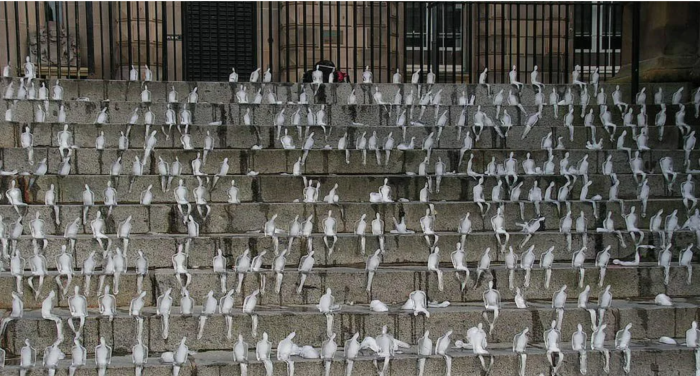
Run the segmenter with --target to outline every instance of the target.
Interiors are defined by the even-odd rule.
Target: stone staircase
[[[608,93],[608,104],[617,128],[613,142],[599,120],[600,107],[591,99],[597,138],[602,138],[602,150],[586,149],[592,130],[583,123],[578,87],[573,86],[574,139],[563,125],[568,106],[560,105],[557,119],[552,106],[543,106],[538,124],[523,138],[528,117],[514,106],[505,106],[514,124],[504,139],[488,126],[461,159],[466,132],[474,133],[474,115],[478,106],[496,122],[496,108],[482,85],[330,84],[321,85],[240,83],[149,82],[152,103],[141,103],[142,82],[64,80],[64,101],[3,100],[12,111],[12,121],[0,122],[2,170],[19,173],[0,177],[0,192],[6,192],[14,181],[22,193],[23,235],[9,238],[19,215],[5,196],[0,205],[7,245],[29,261],[33,254],[31,222],[39,212],[44,221],[48,246],[43,251],[49,270],[38,300],[27,283],[32,273],[27,262],[23,278],[23,318],[9,320],[16,283],[7,258],[0,276],[0,307],[6,324],[1,346],[6,352],[5,375],[20,371],[20,352],[27,338],[38,353],[35,372],[43,372],[43,350],[57,341],[57,324],[42,317],[42,302],[52,290],[57,297],[53,313],[62,319],[64,339],[58,346],[67,355],[57,366],[59,374],[69,373],[74,334],[65,323],[72,315],[56,281],[56,258],[70,241],[64,237],[65,226],[82,216],[85,184],[95,193],[95,205],[88,208],[88,223],[81,223],[72,253],[75,271],[72,286],[80,286],[90,306],[80,342],[88,351],[88,363],[70,372],[95,373],[95,349],[102,337],[114,353],[108,375],[133,374],[131,350],[138,340],[137,321],[130,313],[129,304],[138,294],[137,251],[142,251],[150,265],[142,287],[146,291],[142,340],[150,352],[145,374],[171,374],[172,365],[160,361],[164,352],[175,351],[184,336],[192,353],[179,375],[241,374],[231,352],[239,333],[250,346],[248,375],[265,375],[265,369],[255,355],[255,345],[265,331],[274,347],[293,331],[295,344],[319,348],[326,339],[326,317],[315,306],[328,288],[341,308],[334,315],[333,328],[338,346],[330,374],[345,375],[343,344],[358,332],[359,338],[380,336],[384,325],[393,337],[412,345],[392,357],[387,375],[416,374],[417,342],[428,330],[433,341],[452,329],[452,375],[486,374],[476,353],[454,347],[454,340],[467,341],[467,330],[481,322],[485,327],[483,295],[491,281],[502,297],[499,317],[487,339],[493,362],[490,375],[518,375],[518,357],[512,350],[513,337],[527,327],[530,337],[526,375],[551,372],[544,339],[556,314],[551,299],[564,284],[569,290],[561,326],[562,376],[579,374],[578,353],[571,349],[571,337],[580,323],[591,340],[591,312],[577,307],[580,269],[571,267],[573,254],[586,246],[584,285],[590,285],[589,309],[597,310],[597,296],[610,284],[614,300],[604,317],[607,349],[611,351],[610,374],[623,374],[623,352],[615,350],[615,334],[631,322],[631,375],[695,375],[695,352],[685,346],[658,343],[662,335],[685,343],[686,331],[697,318],[700,287],[696,277],[687,285],[687,268],[678,266],[679,253],[698,240],[693,230],[679,228],[690,217],[681,197],[681,185],[686,179],[684,140],[673,119],[679,107],[670,101],[679,84],[651,84],[647,86],[648,150],[640,152],[650,192],[645,215],[626,150],[617,149],[617,138],[625,129],[632,155],[638,147]],[[100,314],[98,301],[103,251],[91,232],[90,223],[99,211],[104,219],[112,250],[125,247],[118,233],[121,223],[131,217],[126,272],[120,277],[116,313],[112,320]],[[523,248],[519,223],[538,217],[527,196],[536,181],[543,192],[552,181],[558,191],[569,179],[559,173],[559,164],[567,152],[570,167],[588,156],[589,199],[598,194],[596,219],[590,202],[578,200],[584,176],[574,182],[567,202],[541,204],[542,225]],[[232,338],[227,337],[226,317],[218,312],[207,320],[203,338],[197,339],[200,311],[210,290],[217,300],[225,295],[212,262],[219,248],[226,259],[227,291],[237,285],[236,259],[248,248],[252,257],[263,254],[261,271],[243,273],[242,289],[234,295]],[[525,271],[517,265],[514,281],[527,300],[527,308],[516,308],[505,259],[490,222],[501,205],[512,248],[519,256],[533,245],[536,258],[528,288],[524,286]],[[288,252],[280,294],[274,293],[274,240],[264,234],[264,224],[275,216],[276,227],[285,232],[297,215],[300,223],[311,217],[312,235],[295,239]],[[517,162],[517,183],[522,182],[520,201],[512,201],[505,177],[484,176],[484,195],[492,207],[483,217],[472,192],[478,180],[466,174],[471,154],[473,172],[484,173],[492,160],[501,165],[512,153]],[[650,218],[662,209],[664,218],[676,209],[679,223],[670,247],[674,257],[667,285],[656,257],[665,246],[658,232],[650,231]],[[181,102],[169,105],[179,115],[184,106],[192,113],[192,124],[188,129],[194,149],[184,151],[175,125],[167,141],[161,131],[171,87],[179,93]],[[327,127],[309,126],[316,138],[299,176],[292,174],[304,141],[291,121],[298,108],[305,130],[307,108],[315,113],[324,106]],[[444,290],[440,290],[435,272],[427,271],[429,248],[419,222],[431,204],[435,214],[433,229],[439,237],[440,268],[444,273]],[[187,290],[196,303],[193,314],[180,314],[181,287],[174,273],[172,257],[183,243],[188,247],[187,270],[193,278]],[[403,95],[442,91],[440,106],[392,106],[373,103],[374,87],[392,101],[398,89]],[[473,226],[463,246],[470,277],[462,291],[449,255],[463,238],[458,232],[461,220],[468,212]],[[207,191],[208,214],[203,218],[192,199],[199,182],[190,163],[201,154],[208,133],[215,141],[199,176]],[[433,188],[428,203],[419,201],[427,178],[417,173],[428,152],[420,148],[445,110],[448,119],[425,167]],[[370,291],[366,292],[365,262],[381,244],[369,225],[377,214],[383,221],[384,253]],[[56,122],[62,104],[74,142],[69,176],[58,176],[62,163],[57,136],[65,124]],[[612,259],[633,260],[636,249],[623,217],[635,206],[643,239],[642,259],[638,266],[614,266]],[[430,318],[400,308],[414,290],[424,290],[431,301],[450,301],[448,308],[430,308]],[[182,178],[200,234],[192,238],[172,193]],[[392,150],[385,164],[384,139],[392,131],[396,146],[404,141],[396,116],[406,107],[406,142],[415,137],[414,150]],[[260,320],[256,338],[251,331],[251,316],[241,310],[244,298],[260,287],[263,275],[267,282],[255,310]],[[587,220],[585,234],[573,230],[571,250],[559,227],[569,205],[574,221],[582,212]],[[173,302],[168,339],[162,337],[162,318],[156,314],[157,298],[171,287]],[[157,158],[171,164],[177,156],[182,164],[182,176],[175,176],[168,191],[162,192]],[[157,143],[140,176],[131,176],[132,162],[143,155],[147,132],[156,130]],[[661,106],[650,104],[659,87],[664,89],[667,119],[662,142],[653,121]],[[296,375],[323,375],[323,361],[294,356]],[[374,375],[376,355],[368,348],[354,361],[354,375]],[[323,224],[329,210],[336,220],[338,239],[331,255],[324,244]],[[552,153],[556,174],[525,174],[521,164],[529,155],[540,168]],[[602,169],[609,155],[620,183],[618,193],[626,205],[607,200],[612,179]],[[285,108],[284,128],[293,136],[296,149],[284,150],[277,136],[276,117]],[[368,139],[375,131],[381,151],[367,151],[366,165],[354,142],[364,134]],[[300,258],[313,248],[315,264],[298,294]],[[658,162],[671,156],[678,178],[669,192]],[[426,360],[425,375],[444,375],[445,361],[433,352]],[[263,104],[238,104],[235,97],[240,85],[245,85],[251,98],[262,88]],[[319,203],[304,203],[304,178],[320,183]],[[98,264],[88,292],[81,269],[92,251]],[[604,375],[602,354],[588,351],[588,375]],[[699,125],[688,86],[681,103],[687,103],[685,120],[694,130]],[[533,87],[525,85],[519,99],[528,115],[536,112]],[[554,258],[548,290],[539,257],[552,246]],[[369,200],[387,178],[394,202],[374,203]],[[611,260],[601,286],[596,255],[609,246]],[[33,136],[34,165],[30,165],[20,137],[28,125]],[[362,255],[355,225],[363,214],[367,216],[366,254]],[[597,232],[609,212],[625,243],[614,234]],[[110,184],[117,189],[117,207],[103,206],[103,190]],[[542,150],[542,140],[550,131],[555,145],[562,136],[564,150]],[[477,281],[477,267],[486,249],[490,247],[491,265]],[[46,157],[47,173],[30,185],[37,163]],[[272,352],[274,375],[287,374],[287,365]],[[53,186],[61,224],[44,196]],[[438,159],[445,163],[439,193],[436,188],[435,164]],[[212,190],[211,184],[226,157],[230,168]],[[369,303],[378,299],[389,306],[389,312],[371,312]],[[503,183],[502,202],[494,202],[490,193],[499,180]],[[394,233],[393,218],[403,219],[411,233]],[[671,297],[674,306],[656,305],[653,300],[661,292]],[[94,124],[100,109],[107,108],[109,124]],[[149,108],[156,116],[153,126],[144,126],[143,113]],[[321,201],[337,183],[338,203]],[[235,180],[240,203],[229,203],[229,189]],[[462,92],[475,98],[474,106],[458,106]],[[142,192],[152,185],[151,205],[141,205]],[[199,95],[198,103],[182,103],[195,86]],[[697,150],[690,151],[690,170],[699,170]],[[38,104],[46,110],[45,123],[34,122]],[[94,148],[100,131],[106,136],[104,150]],[[120,131],[129,137],[128,149],[120,151]],[[120,175],[109,174],[118,157],[123,164]],[[141,108],[138,123],[128,124],[134,108]],[[514,90],[511,85],[492,85],[493,92]],[[272,90],[280,103],[269,104],[265,93]],[[279,233],[280,251],[289,243],[286,233]],[[349,151],[338,150],[338,142],[345,134]],[[627,85],[620,87],[625,101],[632,102]],[[346,105],[353,88],[359,104]],[[310,104],[296,104],[303,89]],[[561,98],[568,87],[560,84],[556,88]],[[464,110],[465,128],[456,127]],[[5,78],[0,88],[2,94],[11,80]],[[114,286],[113,276],[107,276],[104,284]],[[632,105],[635,122],[640,106]],[[411,126],[411,119],[427,126]],[[614,86],[601,85],[610,94]],[[252,125],[244,125],[246,113]]]

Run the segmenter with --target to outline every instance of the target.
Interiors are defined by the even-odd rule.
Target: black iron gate
[[[256,3],[248,2],[186,2],[182,3],[183,19],[184,53],[184,79],[192,81],[226,81],[233,66],[242,77],[247,77],[256,67]]]

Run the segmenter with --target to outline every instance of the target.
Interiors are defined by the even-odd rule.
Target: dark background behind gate
[[[550,83],[568,83],[573,66],[581,64],[585,81],[597,67],[603,79],[615,76],[621,67],[623,4],[608,2],[569,2],[547,3],[424,2],[404,3],[376,2],[243,2],[116,2],[104,3],[82,2],[5,2],[0,5],[0,64],[10,62],[18,75],[35,37],[48,30],[52,37],[34,44],[44,55],[43,60],[32,55],[41,76],[110,79],[126,79],[131,65],[142,68],[146,63],[154,71],[156,80],[224,81],[234,66],[244,81],[255,67],[270,68],[275,81],[298,82],[305,71],[313,68],[315,61],[330,59],[355,82],[366,65],[371,68],[376,82],[389,82],[398,67],[406,80],[418,69],[425,73],[432,68],[439,82],[475,83],[484,67],[489,67],[489,82],[506,82],[512,65],[517,65],[520,81],[527,81],[534,65],[538,65],[542,81]],[[56,59],[72,49],[72,59]]]

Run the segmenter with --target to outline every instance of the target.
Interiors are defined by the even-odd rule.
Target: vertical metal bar
[[[136,11],[137,33],[137,62],[138,70],[140,73],[142,67],[141,62],[141,28],[140,11],[140,7],[139,2],[135,2],[136,7]]]
[[[532,18],[533,26],[533,34],[532,38],[533,38],[532,42],[533,46],[532,51],[534,52],[532,53],[533,59],[533,66],[542,63],[538,60],[537,53],[537,12],[538,8],[536,4],[534,5],[533,6],[533,20]],[[543,79],[544,81],[544,76]]]
[[[600,66],[600,52],[602,48],[602,44],[603,40],[602,34],[603,10],[604,4],[600,3],[597,8],[598,14],[596,25],[596,47],[597,45],[596,52],[596,67],[599,68]],[[603,74],[604,80],[607,79],[607,69],[605,69]],[[591,70],[589,65],[589,73],[588,77],[590,78]]]
[[[282,2],[277,2],[277,19],[278,31],[277,37],[278,49],[277,57],[278,59],[276,69],[273,70],[277,72],[278,82],[281,81],[282,60],[281,45],[282,40],[281,33],[281,10]]]
[[[378,2],[379,8],[379,12],[378,17],[379,21],[377,26],[379,31],[379,44],[378,48],[379,58],[379,82],[382,82],[382,68],[381,66],[383,61],[382,58],[382,36],[383,32],[382,23],[382,2]],[[374,30],[375,24],[374,26],[374,22],[372,22],[372,27]]]
[[[394,64],[397,69],[399,68],[399,42],[398,38],[399,32],[399,16],[398,18],[400,7],[400,3],[393,3],[394,9],[394,13],[396,22],[394,23],[395,27],[395,37],[396,35],[395,45],[396,53],[394,54],[395,60],[395,64]],[[405,68],[401,74],[406,75]],[[404,57],[405,60],[405,54]],[[390,52],[391,54],[391,49]]]
[[[506,72],[510,70],[510,67],[505,67],[505,16],[504,3],[500,3],[501,15],[500,24],[501,22],[501,66],[502,68],[501,73],[502,81],[506,83]],[[496,51],[493,52],[497,53]],[[495,4],[494,7],[495,9]]]
[[[67,44],[70,44],[70,28],[68,16],[69,12],[68,7],[68,2],[64,2],[65,10],[60,13],[65,14],[65,25]],[[70,79],[70,62],[67,62],[67,73],[66,77]]]
[[[473,21],[472,8],[472,4],[462,2],[463,8],[467,6],[467,12],[466,23],[463,23],[463,33],[462,46],[464,46],[464,37],[466,29],[469,31],[466,33],[467,47],[467,70],[463,69],[463,72],[468,72],[469,76],[469,82],[472,83],[474,82],[474,73],[472,55],[473,52],[472,47],[473,43],[472,41],[473,37],[472,28]],[[464,65],[465,58],[464,60],[465,54],[462,52],[461,57],[462,62]],[[464,22],[464,15],[462,15],[460,22]],[[464,76],[463,74],[461,82],[464,83]]]
[[[174,80],[177,81],[178,77],[178,66],[177,61],[178,63],[177,52],[177,41],[173,39],[173,52],[174,74]],[[176,34],[176,13],[175,8],[178,3],[173,2],[172,5],[172,28],[173,34]]]
[[[180,16],[181,28],[179,33],[182,37],[181,42],[182,40],[182,67],[180,75],[180,80],[186,81],[189,79],[187,55],[188,47],[186,46],[194,44],[189,41],[187,29],[186,17],[186,13],[188,9],[187,4],[179,3],[173,3],[173,18],[175,15],[175,7],[180,5]],[[203,52],[201,43],[202,37],[201,34],[198,38],[200,49]],[[175,75],[176,81],[178,71],[176,67],[175,71]],[[175,22],[173,22],[173,31],[175,34]],[[177,58],[174,60],[177,61]]]
[[[122,19],[121,15],[122,11],[122,4],[123,3],[119,2],[117,11],[118,11],[117,19],[118,25],[118,35],[119,43],[118,41],[119,49],[118,47],[119,63],[119,67],[120,71],[119,74],[123,79],[123,63],[122,59],[123,53],[122,23]],[[114,18],[110,18],[110,20]]]
[[[457,16],[457,4],[452,3],[452,8],[452,83],[456,83],[457,79],[456,70],[457,40],[456,38]],[[460,36],[464,35],[464,30],[460,27]],[[464,7],[462,5],[460,16],[462,16],[464,11]],[[464,77],[463,76],[460,72],[460,76]],[[461,64],[462,68],[463,70],[463,64]],[[461,51],[461,45],[460,48]]]
[[[374,22],[374,4],[373,2],[369,2],[370,8],[370,66],[372,71],[374,72],[375,70],[374,64],[375,60],[374,59],[374,39],[375,41],[374,34],[375,25]],[[381,75],[381,69],[380,71],[380,77]]]
[[[513,17],[513,4],[508,4],[508,23],[509,27],[507,40],[508,42],[508,50],[507,48],[508,53],[509,67],[513,66],[512,36],[513,32],[513,23],[512,25]],[[516,59],[516,63],[518,72],[522,71],[522,67],[518,64]],[[523,82],[526,80],[522,80]]]
[[[41,42],[39,37],[40,31],[39,25],[40,25],[39,2],[34,2],[35,8],[35,28],[38,56],[37,62],[38,68],[38,72],[42,72],[42,62],[40,56],[40,51],[42,50],[41,46]],[[7,17],[7,13],[5,13],[5,21],[7,25],[7,21],[8,23]],[[8,44],[8,62],[9,60],[9,42]],[[8,37],[9,40],[9,34]]]
[[[261,42],[264,42],[265,38],[265,34],[264,25],[265,25],[264,18],[264,10],[263,5],[266,4],[262,2],[258,2],[258,6],[255,7],[259,10],[259,24],[260,30],[259,32],[261,36]],[[261,43],[260,48],[256,48],[256,55],[260,54],[259,57],[260,65],[256,64],[255,66],[259,66],[264,65],[264,49]],[[256,31],[257,33],[257,28]]]
[[[338,0],[335,5],[336,7],[336,39],[335,37],[336,45],[336,69],[340,68],[339,66],[341,62],[341,32],[340,28],[341,22],[341,4]]]
[[[554,73],[553,66],[553,3],[549,3],[549,68],[549,78],[550,82],[554,82],[554,79],[552,77]]]
[[[594,40],[593,35],[593,25],[589,25],[591,29],[590,30],[589,39],[590,37],[590,43],[591,43],[588,49],[588,59],[586,62],[586,66],[587,64],[589,71],[593,61],[592,56],[593,44]],[[587,5],[589,6],[584,6],[584,9],[588,8],[588,10],[590,14],[592,20],[593,14],[593,7],[597,5],[589,4]],[[587,19],[582,17],[581,24],[585,27],[584,21]]]
[[[332,36],[333,26],[333,19],[332,2],[329,1],[327,5],[328,7],[328,17],[327,15],[328,23],[328,28],[327,32],[328,36],[327,40],[329,41],[328,46],[328,51],[329,55],[328,60],[333,60],[333,40]],[[321,35],[322,41],[324,41],[324,37],[325,36]],[[322,4],[322,8],[326,5]]]
[[[312,12],[312,18],[311,16],[312,22],[312,60],[315,68],[316,61],[317,63],[316,56],[316,28],[315,26],[316,22],[315,13],[316,7],[313,3],[311,8]]]
[[[578,9],[579,5],[574,3],[569,6],[571,7],[567,13],[567,17],[571,17],[571,21],[572,25],[571,29],[570,40],[567,46],[570,44],[572,49],[571,54],[571,67],[575,66],[579,55],[577,52],[575,43],[577,34],[576,31],[580,29],[578,25],[578,19],[577,15],[580,13]],[[564,83],[566,83],[569,75],[564,75]],[[569,69],[568,65],[565,69]]]
[[[476,79],[480,73],[483,68],[488,66],[488,62],[485,60],[483,67],[479,64],[481,60],[480,58],[481,54],[481,5],[477,3],[476,8],[477,16],[476,14],[477,36],[477,47],[476,58],[477,64],[473,74],[474,78],[471,82],[478,82]]]
[[[516,45],[516,64],[520,67],[522,66],[521,61],[521,55],[522,57],[520,46],[521,48],[521,28],[520,15],[521,11],[520,7],[520,3],[515,4],[516,8],[516,24],[517,28],[516,37],[517,38]],[[527,72],[527,65],[525,65],[524,72]],[[527,59],[525,57],[525,63],[527,63]],[[527,23],[527,17],[525,22]],[[527,24],[526,28],[527,30]],[[521,69],[523,68],[518,68]]]
[[[94,74],[96,69],[95,66],[95,50],[94,27],[94,10],[92,2],[86,2],[86,26],[87,42],[88,64],[88,71],[90,74]],[[103,26],[100,20],[100,30],[102,36],[103,30]],[[102,61],[101,69],[104,70],[104,62]],[[102,16],[100,6],[100,17]],[[99,42],[103,43],[102,38]]]
[[[564,76],[562,77],[564,84],[569,74],[569,46],[570,42],[569,25],[570,19],[569,21],[570,11],[568,2],[565,6],[566,10],[566,19],[565,23],[566,27],[565,36],[565,53]],[[574,28],[575,31],[575,25]]]
[[[145,29],[146,51],[146,63],[151,70],[150,51],[150,40],[151,42],[150,33],[150,20],[151,22],[150,15],[150,2],[145,2],[145,13],[146,25]]]
[[[252,40],[253,52],[254,50],[252,62],[253,66],[259,66],[262,62],[262,45],[264,38],[262,32],[258,32],[258,25],[262,28],[262,24],[259,25],[257,21],[258,20],[257,13],[260,13],[260,18],[262,21],[262,6],[255,5],[255,12],[252,16],[252,30],[254,30]],[[236,45],[227,40],[226,46]],[[258,54],[258,50],[261,50],[260,54]],[[233,67],[240,69],[238,67]]]
[[[16,57],[17,60],[16,65],[16,69],[21,72],[22,61],[20,47],[21,43],[19,24],[19,14],[18,3],[16,0],[14,3],[15,27],[15,35]],[[46,49],[50,52],[50,47]],[[49,62],[50,60],[50,54],[49,56]]]
[[[424,41],[424,26],[425,12],[424,14],[425,8],[425,3],[419,3],[420,27],[420,46],[419,51],[420,69],[422,73],[421,76],[421,82],[422,78],[425,74],[423,73],[424,53],[425,46]]]
[[[132,42],[132,36],[131,13],[131,2],[126,2],[127,31],[128,55],[128,64],[130,68],[134,64],[132,50],[133,49]],[[141,72],[140,71],[140,66],[137,71]]]
[[[60,26],[60,22],[62,14],[63,13],[60,8],[62,3],[56,1],[57,13],[55,21],[55,28],[57,40],[57,51],[60,51],[59,45],[60,46],[62,45],[61,41]],[[61,56],[57,56],[56,59],[58,67],[57,73],[57,77],[61,78],[61,71],[62,65]]]
[[[221,47],[220,43],[222,38],[216,37],[217,31],[212,32],[208,34],[209,43],[208,43],[210,50],[212,45],[215,45],[216,65],[216,73],[212,78],[216,80],[220,79],[219,77],[223,76],[223,74],[219,72],[224,72],[221,66]],[[219,8],[226,5],[217,2],[215,6],[216,6],[216,14],[219,15],[225,12],[225,8],[221,9]],[[215,20],[216,20],[216,24],[210,25],[210,29],[218,30],[219,24],[220,16],[217,16]],[[212,38],[216,39],[212,44]]]
[[[320,59],[324,61],[325,55],[324,46],[325,42],[324,37],[324,6],[322,1],[319,1],[319,12],[320,20],[319,24],[320,32]]]
[[[640,3],[636,2],[632,2],[632,46],[631,67],[632,71],[631,98],[635,98],[639,90],[639,79],[640,43]]]
[[[80,31],[79,22],[80,18],[79,11],[80,2],[74,2],[75,20],[75,24],[76,44],[79,51],[80,45]],[[76,56],[77,78],[80,78],[80,72],[81,62],[80,56]],[[88,59],[90,59],[92,55],[88,52]],[[90,24],[86,24],[86,28],[88,29]],[[86,1],[86,8],[88,3]],[[88,47],[90,43],[88,40]]]
[[[612,7],[612,24],[613,28],[612,33],[613,38],[616,38],[617,34],[617,25],[616,21],[617,19],[616,14],[617,6],[615,3]],[[613,78],[616,74],[617,69],[616,68],[616,54],[615,49],[611,48],[613,47],[611,46],[608,47],[612,50],[611,55],[612,76]]]
[[[290,47],[291,49],[290,42],[290,28],[291,30],[290,21],[290,15],[289,10],[290,2],[285,3],[286,25],[286,66],[287,64],[286,80],[287,82],[291,81],[290,70]]]
[[[29,35],[29,29],[28,6],[28,2],[24,2],[25,12],[25,20],[26,38],[27,46],[29,43],[30,38]],[[37,50],[37,60],[39,60],[40,54],[40,50]],[[58,25],[58,22],[55,24]]]
[[[357,49],[357,33],[358,29],[357,24],[357,3],[353,1],[353,25],[354,23],[353,32],[354,37],[353,46],[354,52],[353,57],[353,61],[354,73],[353,78],[355,82],[358,82],[357,77],[358,77],[357,54],[358,56]]]
[[[404,36],[407,36],[408,30],[407,26],[408,22],[408,12],[407,3],[401,4],[397,3],[397,7],[403,7],[403,33],[404,37],[403,52],[403,72],[406,77],[406,82],[411,82],[408,79],[408,72],[407,68],[408,62],[408,53],[407,38]],[[399,14],[400,8],[397,8],[397,20],[400,19]],[[414,54],[411,50],[411,57],[412,63],[414,58]],[[399,50],[397,44],[397,60]],[[397,22],[397,36],[398,34],[398,20]]]
[[[272,67],[273,63],[273,44],[274,40],[272,36],[272,28],[273,24],[272,19],[273,19],[272,12],[272,2],[266,4],[268,4],[268,44],[269,49],[268,53],[269,55],[268,66]]]
[[[525,64],[525,70],[529,72],[529,66],[527,56],[529,55],[529,51],[528,47],[529,43],[529,26],[530,22],[529,13],[529,5],[525,4],[525,44],[524,48]],[[536,65],[536,56],[533,61],[533,65]],[[533,36],[533,40],[535,39]],[[535,55],[533,52],[533,56]],[[534,26],[533,31],[534,33]],[[533,51],[534,52],[534,47]]]
[[[162,45],[163,43],[162,52],[162,81],[168,81],[169,77],[168,70],[169,70],[168,51],[167,28],[168,23],[167,6],[165,1],[161,2],[162,13]]]
[[[345,72],[349,73],[349,39],[348,35],[349,27],[349,2],[345,2],[345,15],[346,17],[344,37],[345,37],[345,65],[343,68]]]
[[[293,2],[293,12],[292,14],[294,18],[293,22],[294,26],[293,32],[294,34],[294,40],[293,44],[294,54],[294,60],[295,82],[300,82],[299,75],[300,66],[299,37],[300,39],[299,29],[298,4],[297,0]],[[288,21],[287,32],[291,34],[292,29]],[[290,77],[287,78],[290,83],[292,79],[290,74]],[[288,15],[288,20],[291,18]]]
[[[392,73],[391,62],[391,40],[392,36],[391,29],[391,3],[387,1],[386,5],[387,7],[386,11],[387,17],[386,21],[387,41],[387,82],[391,82]]]
[[[6,0],[3,4],[5,19],[5,40],[7,59],[6,64],[10,65],[11,59],[10,44],[11,46],[9,35],[10,37],[9,28],[9,22],[7,5],[8,3]]]
[[[434,32],[433,8],[432,3],[427,3],[427,35],[428,57],[427,64],[429,71],[433,66],[433,60],[434,47],[432,42],[435,39]],[[437,76],[436,72],[432,72],[436,75],[435,77],[437,83]]]
[[[557,23],[558,27],[557,28],[557,56],[556,63],[557,61],[556,78],[556,82],[559,83],[560,81],[562,69],[561,71],[561,61],[562,59],[561,55],[562,47],[561,42],[562,44],[561,31],[561,20],[562,8],[563,4],[557,4],[557,15],[558,13]],[[568,24],[565,24],[565,27],[568,27]]]
[[[304,65],[304,72],[306,72],[308,68],[307,67],[308,56],[307,39],[307,17],[306,2],[302,2],[303,28],[303,43]]]
[[[490,64],[490,56],[489,37],[490,33],[489,28],[489,17],[490,19],[489,10],[489,6],[490,6],[487,2],[485,5],[485,46],[486,64],[487,68]],[[493,68],[490,68],[490,73],[493,72]],[[494,66],[495,64],[495,54],[494,56]],[[495,79],[495,73],[492,73],[494,77]]]
[[[113,33],[114,29],[112,23],[114,19],[113,16],[113,3],[109,3],[107,8],[108,12],[109,27],[108,28],[109,46],[108,44],[109,58],[109,73],[107,79],[112,79],[112,75],[114,71],[113,67],[114,59],[112,52],[114,48],[114,37]],[[104,45],[101,46],[102,49],[101,52],[103,57],[105,56]],[[103,24],[102,17],[102,11],[100,14],[101,20],[101,24]],[[100,2],[100,7],[102,4]]]
[[[542,56],[541,59],[543,65],[545,62],[545,39],[546,35],[545,30],[545,22],[546,10],[544,6],[544,4],[541,4],[542,9],[540,10],[542,11],[541,26],[542,30],[541,31],[541,54]],[[551,70],[550,72],[550,78],[551,76]]]
[[[11,46],[9,35],[10,37],[9,28],[9,23],[8,10],[7,6],[8,2],[6,0],[3,4],[5,19],[5,41],[7,58],[6,62],[9,66],[11,62],[11,57],[10,44]],[[17,66],[16,69],[18,68]]]
[[[430,19],[431,25],[432,40],[431,61],[432,62],[431,66],[435,75],[435,82],[440,82],[442,75],[439,68],[439,38],[438,19],[439,15],[437,5],[438,7],[438,3],[433,3],[431,7]]]
[[[156,48],[155,52],[156,80],[160,81],[161,78],[160,73],[161,69],[160,68],[160,58],[158,53],[159,41],[159,33],[157,28],[158,24],[158,4],[156,1],[154,8],[154,22],[156,26],[155,33],[155,44]],[[150,42],[150,38],[146,37],[148,38]]]

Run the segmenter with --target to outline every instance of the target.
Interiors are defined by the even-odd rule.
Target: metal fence
[[[39,76],[49,78],[60,77],[110,79],[127,79],[132,65],[142,73],[146,64],[153,71],[155,80],[227,80],[231,67],[235,67],[243,80],[257,67],[271,70],[275,81],[299,82],[318,61],[329,60],[353,82],[360,79],[365,66],[372,70],[375,82],[389,82],[398,68],[406,80],[419,69],[423,79],[431,69],[439,82],[474,83],[484,68],[489,68],[489,82],[507,82],[509,71],[515,66],[522,81],[537,66],[543,82],[568,83],[573,66],[580,65],[585,79],[598,68],[602,80],[616,76],[621,66],[623,49],[635,46],[622,46],[623,18],[635,16],[623,14],[623,3],[593,2],[525,3],[521,2],[266,2],[262,3],[114,2],[46,2],[3,2],[0,6],[0,28],[5,34],[0,39],[0,64],[10,63],[16,74],[21,74],[26,56],[36,64]]]

